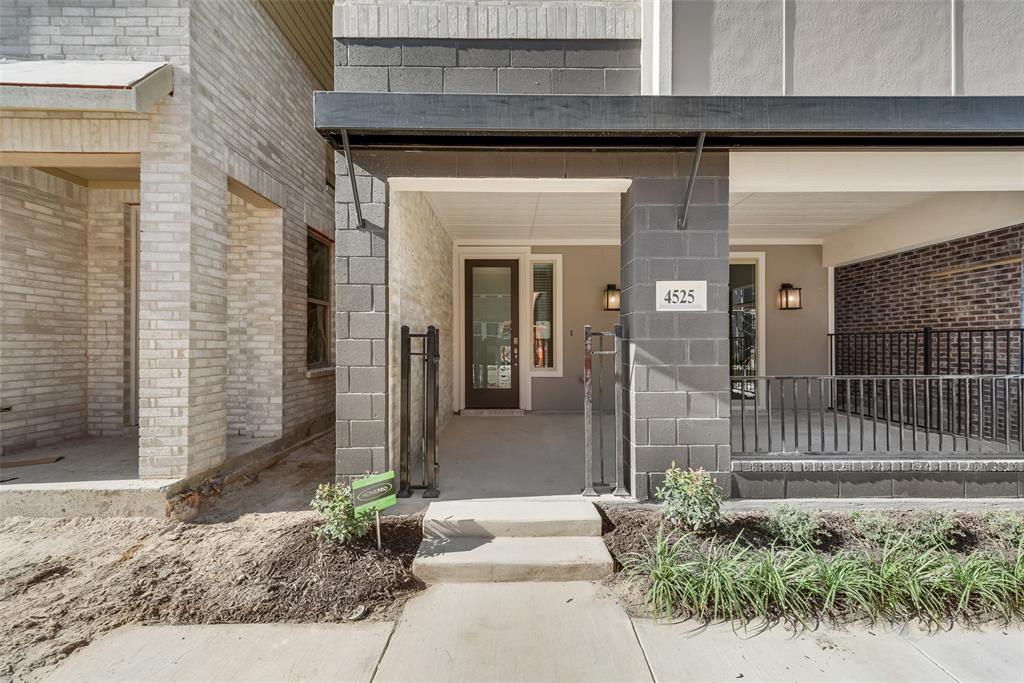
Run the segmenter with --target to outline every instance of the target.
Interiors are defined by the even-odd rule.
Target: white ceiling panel
[[[426,192],[426,197],[454,240],[488,239],[507,239],[511,241],[572,239],[581,240],[618,240],[620,217],[620,194],[615,192]]]

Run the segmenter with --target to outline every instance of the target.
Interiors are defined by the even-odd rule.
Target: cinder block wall
[[[501,40],[416,38],[382,39],[345,38],[335,41],[335,89],[343,91],[374,92],[560,94],[640,94],[640,40]]]

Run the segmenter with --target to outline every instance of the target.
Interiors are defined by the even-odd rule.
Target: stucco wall
[[[816,374],[828,372],[828,271],[822,264],[821,245],[744,245],[733,250],[744,252],[765,252],[765,308],[764,312],[765,338],[765,357],[758,373],[769,375]],[[780,311],[777,298],[779,287],[785,281],[803,289],[801,294],[803,309]]]
[[[388,337],[388,361],[389,441],[392,457],[396,458],[399,452],[400,380],[400,327],[407,324],[413,333],[424,333],[428,325],[438,326],[440,335],[439,400],[439,432],[451,417],[453,410],[453,257],[452,241],[422,192],[403,191],[390,193],[388,297],[390,311]],[[410,398],[411,456],[415,459],[422,455],[420,440],[422,436],[422,368],[419,357],[412,357]],[[382,391],[385,385],[384,367],[350,369],[350,387],[353,392]],[[351,420],[349,441],[352,447],[373,445],[361,436],[368,430],[384,429],[383,416],[370,420]],[[369,300],[371,285],[353,285],[345,288],[346,296]],[[421,350],[422,340],[413,340],[413,351]]]
[[[1013,0],[787,0],[690,0],[672,4],[673,41],[670,53],[662,50],[662,58],[671,60],[673,93],[687,94],[757,95],[761,94],[818,95],[1007,95],[1024,93],[1024,42],[1018,38],[1024,31],[1024,3]]]
[[[536,411],[583,411],[583,326],[590,323],[595,331],[610,331],[619,318],[618,312],[604,312],[602,295],[608,283],[620,285],[620,258],[618,246],[533,246],[532,254],[562,254],[562,311],[559,318],[562,326],[559,340],[562,345],[562,377],[532,377],[532,409]],[[613,407],[613,373],[609,356],[603,375],[606,405]],[[613,348],[609,339],[606,348]]]

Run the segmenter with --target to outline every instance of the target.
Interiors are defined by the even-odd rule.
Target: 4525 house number
[[[707,281],[656,281],[656,311],[707,311]]]

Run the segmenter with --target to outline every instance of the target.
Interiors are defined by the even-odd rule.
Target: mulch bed
[[[616,564],[616,571],[622,568],[622,560],[631,553],[644,553],[649,550],[663,521],[661,511],[655,507],[632,508],[621,506],[601,507],[604,520],[604,540]],[[739,537],[741,545],[755,548],[768,547],[775,541],[762,527],[768,515],[764,513],[745,513],[728,516],[716,534],[702,536],[701,542],[721,541],[730,542]],[[821,513],[822,529],[822,542],[818,549],[824,553],[834,553],[844,549],[864,548],[864,541],[856,534],[849,513]],[[959,512],[952,514],[958,523],[960,532],[956,537],[956,541],[950,549],[961,554],[992,547],[983,518],[980,514]],[[910,511],[891,511],[886,513],[894,519],[898,526],[905,526],[917,513]],[[665,530],[669,531],[672,527],[665,522]],[[676,533],[686,533],[677,529]]]

